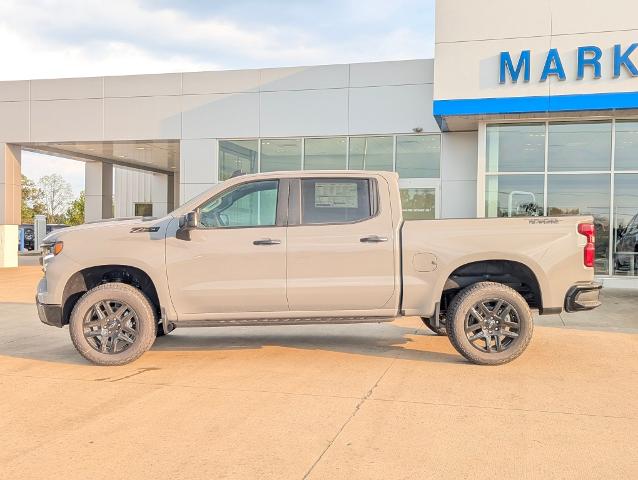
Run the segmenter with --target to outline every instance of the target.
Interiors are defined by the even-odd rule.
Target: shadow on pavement
[[[381,324],[292,326],[276,327],[271,326],[257,327],[228,327],[197,329],[178,329],[169,335],[157,339],[152,349],[156,351],[181,351],[259,349],[265,347],[277,347],[307,350],[319,350],[351,354],[392,358],[397,357],[410,360],[431,362],[464,363],[462,357],[455,353],[448,353],[451,348],[447,337],[438,337],[424,329],[404,327],[391,323]],[[326,331],[317,331],[323,327]]]
[[[150,351],[205,351],[251,349],[255,350],[267,347],[277,347],[304,350],[320,350],[341,353],[389,358],[400,357],[404,359],[429,362],[464,363],[461,356],[451,352],[451,347],[447,338],[434,336],[415,322],[413,328],[397,324],[406,320],[400,320],[392,323],[374,324],[286,326],[187,328],[177,329],[169,335],[157,339]],[[0,322],[3,328],[0,337],[0,356],[70,364],[88,364],[75,350],[69,337],[68,327],[60,329],[40,324],[34,304],[0,303]]]

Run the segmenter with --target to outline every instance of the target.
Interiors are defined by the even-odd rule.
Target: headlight
[[[55,256],[62,252],[63,248],[63,241],[52,241],[50,242],[46,242],[41,245],[42,253],[43,257],[46,257],[50,255]]]
[[[42,265],[42,269],[46,274],[47,263],[54,257],[61,253],[63,249],[63,241],[49,241],[41,244],[42,255],[40,258],[40,264]]]

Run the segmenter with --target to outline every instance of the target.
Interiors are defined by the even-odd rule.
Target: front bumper
[[[589,310],[596,308],[601,305],[600,296],[600,291],[602,288],[602,284],[595,282],[588,283],[575,285],[570,288],[565,298],[565,312],[575,312]]]
[[[60,328],[63,326],[63,321],[62,314],[63,310],[61,305],[47,304],[40,303],[40,294],[44,288],[46,290],[46,280],[42,279],[38,286],[38,293],[35,298],[39,318],[42,323]]]

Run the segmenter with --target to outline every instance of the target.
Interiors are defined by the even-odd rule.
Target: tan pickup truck
[[[383,172],[303,171],[238,176],[210,189],[165,217],[124,219],[87,224],[54,232],[45,239],[43,261],[45,275],[37,289],[38,314],[44,323],[60,327],[69,324],[71,339],[82,356],[99,365],[118,365],[133,361],[149,349],[158,335],[169,334],[175,327],[385,322],[400,316],[419,316],[434,332],[446,333],[459,353],[475,364],[501,364],[518,357],[528,345],[533,331],[532,309],[544,314],[591,309],[598,306],[600,285],[593,282],[594,230],[592,217],[421,220],[403,222],[397,174]]]

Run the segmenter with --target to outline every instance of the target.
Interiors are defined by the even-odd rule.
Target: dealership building
[[[34,151],[85,161],[86,221],[137,214],[159,216],[237,172],[313,169],[391,170],[399,173],[405,220],[477,217],[593,214],[597,228],[597,276],[610,286],[638,288],[638,20],[638,3],[630,0],[610,0],[591,8],[577,0],[504,1],[437,0],[435,58],[397,61],[229,71],[192,72],[146,75],[0,82],[0,266],[15,266],[20,212],[20,152]]]

